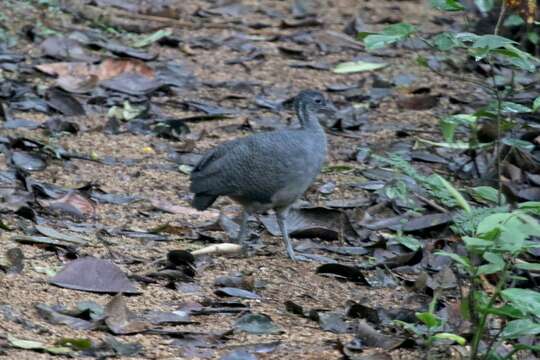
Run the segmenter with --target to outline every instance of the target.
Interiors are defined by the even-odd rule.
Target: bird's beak
[[[336,114],[338,111],[338,110],[334,104],[330,101],[327,101],[325,107],[320,111],[326,114],[331,116]]]

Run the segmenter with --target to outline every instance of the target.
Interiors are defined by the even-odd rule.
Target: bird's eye
[[[322,100],[318,98],[319,99],[315,99],[315,103],[319,104],[323,101]]]

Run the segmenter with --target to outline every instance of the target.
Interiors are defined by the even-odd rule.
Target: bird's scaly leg
[[[241,218],[240,229],[238,233],[237,240],[238,244],[239,244],[243,246],[247,234],[248,226],[248,222],[249,214],[247,210],[243,209],[241,216]]]
[[[290,259],[294,261],[296,260],[295,254],[290,240],[286,223],[287,208],[284,209],[276,210],[276,215],[279,227],[280,227],[285,245],[287,253]]]

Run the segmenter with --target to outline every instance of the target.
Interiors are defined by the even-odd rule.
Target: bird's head
[[[320,113],[325,113],[331,115],[335,114],[337,110],[333,103],[325,98],[323,94],[317,91],[313,90],[304,90],[297,95],[295,99],[295,105],[296,109],[305,109],[309,112]]]

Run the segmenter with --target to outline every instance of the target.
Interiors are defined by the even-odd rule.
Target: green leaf
[[[431,5],[435,8],[442,11],[462,11],[466,8],[457,0],[430,0]]]
[[[508,322],[506,326],[500,336],[505,339],[515,339],[524,336],[534,336],[540,333],[540,323],[533,322],[531,319],[519,319]]]
[[[44,348],[44,344],[40,342],[36,341],[19,339],[11,335],[8,335],[8,341],[11,346],[22,349],[31,350],[39,350]]]
[[[504,100],[501,104],[501,111],[504,113],[530,113],[532,110],[528,107],[517,103],[505,101]],[[496,110],[497,108],[496,102],[493,102],[489,104],[488,108],[492,108],[492,109]]]
[[[536,316],[540,313],[540,293],[529,289],[513,288],[509,288],[501,291],[501,296],[507,301],[511,303],[515,307],[524,313],[527,313]]]
[[[423,67],[429,68],[429,64],[427,58],[421,55],[418,55],[416,59],[416,63],[419,65]]]
[[[517,217],[511,219],[508,223],[501,227],[502,228],[501,233],[497,241],[499,250],[509,252],[516,255],[530,248],[535,248],[534,243],[526,241],[529,237],[540,233],[537,222],[536,225],[530,224],[526,224],[520,219]]]
[[[456,114],[444,118],[445,121],[452,122],[462,125],[473,125],[478,119],[477,115],[471,114]]]
[[[488,50],[484,56],[491,52],[495,54],[500,55],[508,61],[514,66],[527,71],[531,72],[535,71],[536,67],[540,61],[528,53],[519,49],[512,45],[507,45],[503,48]]]
[[[493,241],[472,237],[466,236],[465,236],[461,239],[463,239],[464,243],[469,251],[476,252],[483,252],[490,247],[493,246]]]
[[[28,350],[44,351],[48,352],[52,354],[68,354],[72,352],[72,349],[68,347],[58,346],[47,346],[40,342],[36,341],[20,339],[8,334],[8,341],[10,345],[16,348]]]
[[[488,264],[482,265],[478,267],[477,274],[480,275],[484,275],[496,273],[504,269],[505,265],[505,262],[501,255],[490,252],[486,252],[483,256],[484,259],[488,261]]]
[[[417,239],[413,237],[409,236],[397,236],[393,238],[402,245],[408,248],[413,251],[417,251],[417,250],[422,248],[423,247],[421,242]]]
[[[506,304],[500,307],[485,307],[487,308],[481,307],[480,310],[481,312],[495,315],[508,318],[523,318],[524,314],[519,310],[512,306],[508,304]]]
[[[481,12],[486,13],[492,10],[494,6],[494,0],[474,0],[474,2],[476,6]]]
[[[171,35],[172,33],[172,29],[166,28],[168,29],[162,29],[155,32],[149,35],[142,37],[134,43],[132,45],[133,47],[138,48],[145,47],[166,37]]]
[[[477,119],[476,115],[464,114],[458,114],[450,116],[443,118],[440,122],[441,130],[444,140],[449,143],[453,143],[456,128],[460,125],[470,125],[475,123]]]
[[[470,271],[472,268],[470,261],[465,257],[457,254],[451,253],[444,251],[438,251],[434,253],[436,255],[449,257],[453,260],[462,265],[466,270]]]
[[[480,36],[472,43],[472,48],[485,49],[491,50],[501,48],[507,45],[512,45],[517,43],[510,39],[496,35],[489,34]]]
[[[433,174],[431,177],[438,180],[438,182],[444,186],[449,193],[450,193],[457,203],[463,210],[467,212],[471,212],[471,208],[467,201],[465,199],[458,190],[454,187],[447,181],[444,178],[437,174]]]
[[[377,34],[373,35],[368,35],[364,40],[364,44],[367,51],[371,51],[386,47],[387,46],[401,40],[401,36],[389,35],[384,35]]]
[[[515,138],[504,138],[502,141],[503,144],[528,152],[532,151],[535,147],[535,145],[531,142]]]
[[[438,34],[434,37],[433,42],[437,49],[441,51],[447,51],[460,46],[462,45],[462,43],[458,41],[452,33],[444,32],[439,34]]]
[[[525,22],[522,17],[516,14],[511,14],[513,15],[508,16],[504,22],[503,21],[503,26],[508,27],[516,27],[525,24]]]
[[[513,40],[496,35],[483,35],[478,37],[474,40],[470,50],[471,54],[474,56],[476,61],[480,60],[491,54],[496,54],[502,56],[512,64],[517,67],[531,72],[535,70],[535,63],[537,64],[538,60],[528,53],[517,48],[514,44],[517,44]]]
[[[538,215],[540,215],[540,201],[528,201],[530,202],[526,202],[518,204],[518,208],[523,211],[532,213]]]
[[[418,312],[414,315],[429,328],[432,328],[440,326],[442,324],[442,320],[432,313],[428,312]]]
[[[458,124],[454,122],[449,122],[444,119],[440,121],[441,132],[444,140],[448,143],[453,143],[454,141],[455,132],[458,126]]]
[[[458,150],[463,150],[482,149],[491,147],[495,144],[493,142],[487,143],[472,144],[465,142],[437,142],[425,139],[419,138],[417,140],[424,143],[435,146],[441,147]]]
[[[369,35],[374,35],[378,33],[370,32],[358,32],[356,36],[357,40],[362,41]]]
[[[494,52],[499,55],[503,55],[513,66],[526,71],[530,72],[534,72],[538,63],[536,59],[531,57],[524,53],[520,54],[514,50],[502,49],[494,50]]]
[[[471,194],[475,200],[480,202],[497,204],[498,200],[498,190],[492,187],[488,186],[481,186],[470,189]],[[506,200],[504,194],[501,194],[502,204],[506,203]]]
[[[414,324],[409,323],[399,320],[393,320],[392,323],[396,325],[400,326],[404,329],[416,335],[417,336],[421,336],[425,335],[425,330],[424,332],[422,328],[418,327]]]
[[[55,342],[55,345],[64,347],[68,347],[77,350],[86,350],[91,348],[92,346],[92,342],[90,339],[84,338],[62,338]]]
[[[416,28],[412,25],[407,23],[399,23],[388,26],[384,29],[382,33],[385,35],[391,35],[400,36],[404,38],[409,36],[416,32]]]
[[[63,355],[72,353],[73,351],[72,349],[68,347],[58,346],[52,346],[48,347],[45,347],[43,350],[55,355]]]
[[[462,346],[463,346],[467,343],[466,339],[456,334],[450,333],[438,333],[434,335],[433,336],[434,339],[443,340],[449,340],[453,341]]]
[[[540,263],[534,263],[524,262],[520,262],[515,265],[515,267],[523,270],[536,271],[540,271]]]
[[[347,62],[339,64],[333,69],[333,73],[344,74],[351,73],[364,72],[376,70],[386,67],[389,64],[383,63],[374,63],[362,61],[356,61],[352,62]]]
[[[367,51],[370,51],[382,48],[387,46],[398,41],[405,39],[411,35],[416,32],[416,28],[410,24],[404,23],[397,23],[399,24],[394,24],[387,27],[381,33],[377,34],[372,34],[365,36],[363,40]]]
[[[540,36],[537,32],[531,31],[527,33],[527,38],[532,44],[537,45],[540,43]]]
[[[532,110],[533,112],[537,112],[540,108],[540,96],[536,98],[533,103]]]
[[[499,227],[505,222],[509,220],[513,215],[510,213],[495,213],[497,214],[492,214],[486,217],[479,223],[477,228],[476,233],[480,235],[491,232],[495,228]]]
[[[463,33],[459,33],[455,34],[456,39],[463,42],[473,42],[477,40],[480,36],[476,34],[467,32],[461,32]]]
[[[519,350],[519,351],[523,350],[527,350],[536,351],[536,352],[540,351],[540,345],[531,345],[519,343],[513,345],[514,350]]]
[[[487,238],[495,240],[498,251],[504,251],[516,254],[525,250],[528,245],[526,241],[530,236],[534,236],[540,233],[540,225],[536,219],[521,211],[516,211],[512,213],[498,213],[487,216],[478,224],[476,231],[477,236],[485,239]],[[495,239],[493,236],[495,233]]]

